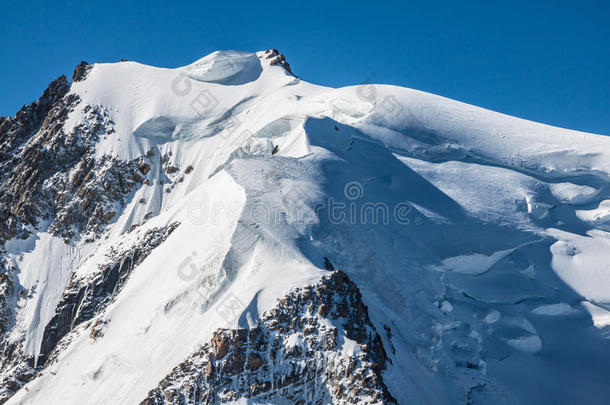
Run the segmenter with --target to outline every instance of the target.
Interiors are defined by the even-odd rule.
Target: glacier
[[[75,191],[50,214],[24,225],[22,234],[9,234],[0,251],[8,286],[0,294],[7,311],[4,357],[1,372],[3,400],[8,404],[138,404],[145,400],[168,401],[180,393],[181,376],[172,370],[183,363],[195,369],[213,364],[197,358],[218,350],[203,345],[235,331],[256,329],[285,301],[341,270],[357,286],[368,315],[359,319],[372,333],[361,342],[347,337],[340,316],[315,318],[315,327],[337,331],[339,349],[318,360],[346,364],[378,335],[384,351],[382,396],[362,398],[367,403],[458,404],[604,404],[610,394],[610,212],[610,138],[527,121],[430,94],[397,86],[366,84],[334,89],[312,84],[294,75],[278,50],[256,52],[218,51],[184,67],[165,69],[129,62],[87,64],[83,76],[72,82],[60,100],[69,100],[56,130],[88,138],[87,161],[60,168],[66,179],[79,179],[94,191]],[[304,394],[288,385],[264,398],[235,391],[210,402],[293,403]],[[288,350],[305,346],[305,332],[287,330],[279,338]],[[353,403],[353,397],[333,393],[305,396],[325,402]],[[95,214],[103,220],[78,226],[76,211],[87,221],[95,215],[87,211],[100,195],[105,195]],[[41,182],[42,191],[62,184],[57,173]],[[359,385],[342,373],[332,388]],[[37,127],[22,144],[37,142],[43,131]]]

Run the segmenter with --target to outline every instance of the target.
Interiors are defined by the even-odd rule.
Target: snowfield
[[[610,391],[610,137],[562,129],[519,119],[415,90],[386,85],[362,85],[335,89],[307,83],[268,59],[265,52],[218,51],[182,68],[163,69],[130,62],[94,65],[84,80],[73,83],[69,93],[80,96],[82,105],[100,106],[109,114],[116,132],[99,139],[94,154],[130,161],[154,152],[145,183],[133,190],[106,229],[91,242],[77,236],[67,243],[43,227],[29,239],[7,241],[4,257],[18,269],[18,280],[28,297],[14,301],[15,324],[9,338],[16,341],[23,336],[25,353],[38,359],[45,329],[71,280],[86,280],[120,252],[132,250],[149,230],[180,224],[136,266],[111,302],[89,322],[76,326],[63,341],[54,361],[8,400],[7,404],[138,404],[162,379],[221,328],[249,328],[291,290],[315,283],[328,273],[328,264],[345,272],[357,285],[389,359],[382,375],[390,393],[400,404],[605,404]],[[79,108],[71,112],[63,126],[68,131],[83,119]],[[346,339],[342,352],[358,353],[358,345]]]

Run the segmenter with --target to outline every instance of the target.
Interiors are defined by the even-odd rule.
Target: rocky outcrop
[[[255,327],[248,329],[218,329],[211,340],[178,366],[151,391],[140,405],[183,404],[213,404],[248,399],[252,402],[269,403],[287,402],[298,404],[318,404],[395,403],[382,378],[382,373],[388,360],[381,339],[371,322],[357,286],[342,271],[336,271],[321,280],[317,285],[295,290],[280,300],[274,308],[264,314]]]
[[[154,150],[131,161],[122,161],[114,156],[96,156],[96,145],[100,139],[115,136],[114,123],[105,109],[98,105],[84,105],[77,95],[70,93],[70,87],[64,75],[53,81],[37,101],[25,106],[13,117],[0,117],[0,261],[3,261],[3,248],[10,239],[26,239],[37,232],[45,231],[62,238],[68,243],[91,242],[99,238],[107,226],[120,215],[120,211],[129,201],[135,188],[152,182],[147,177],[153,164]],[[63,337],[77,325],[89,319],[102,310],[121,288],[130,271],[176,227],[152,230],[143,237],[139,246],[111,261],[90,280],[74,280],[66,291],[53,319],[45,329],[39,360],[23,354],[24,331],[15,332],[14,312],[26,291],[21,288],[16,274],[20,270],[0,266],[0,404],[39,371]],[[83,61],[74,71],[73,82],[84,80],[92,66]],[[68,120],[74,114],[79,117],[77,122]]]
[[[65,96],[69,89],[65,76],[62,76],[52,83],[37,102],[24,107],[14,118],[9,118],[3,122],[0,133],[0,243],[16,236],[23,238],[27,237],[40,220],[50,217],[52,213],[52,203],[43,189],[45,181],[57,173],[74,164],[86,150],[87,146],[76,134],[69,140],[63,132],[63,125],[69,114],[79,103],[78,97],[73,95]]]
[[[276,49],[269,49],[265,51],[265,58],[270,59],[270,65],[275,66],[280,66],[284,68],[288,72],[293,75],[293,73],[289,64],[286,60],[285,56]]]
[[[139,168],[147,165],[148,157],[143,156],[128,163],[109,156],[95,157],[95,145],[101,136],[111,136],[115,133],[112,120],[101,106],[82,106],[78,96],[68,93],[69,87],[64,75],[52,83],[37,102],[24,107],[14,118],[6,118],[0,121],[0,245],[14,237],[26,238],[36,230],[41,221],[48,221],[50,232],[69,241],[74,237],[88,233],[90,238],[96,238],[116,214],[116,202],[121,207],[127,202],[123,199],[146,177]],[[82,120],[68,130],[64,125],[70,113],[76,109],[82,110]],[[88,67],[80,63],[75,72],[75,77],[81,78]]]
[[[33,356],[23,355],[23,338],[13,341],[2,335],[0,341],[0,404],[3,403],[25,384],[35,377],[46,365],[52,362],[61,351],[70,341],[70,332],[80,325],[91,320],[103,311],[122,289],[134,268],[139,264],[179,226],[177,222],[164,227],[150,229],[137,238],[135,242],[125,248],[112,250],[107,256],[106,264],[102,265],[97,272],[85,278],[74,276],[65,290],[52,318],[45,327],[40,352],[37,359]],[[0,267],[0,332],[9,332],[14,323],[9,301],[14,296],[16,288],[11,279],[12,273]],[[92,338],[99,338],[101,334],[94,324],[92,331]],[[98,320],[96,325],[101,325],[102,321]]]
[[[45,141],[61,132],[61,128],[68,115],[78,103],[78,97],[68,95],[69,87],[66,77],[62,75],[52,82],[37,101],[25,106],[13,117],[0,117],[0,254],[4,253],[1,248],[7,240],[15,237],[26,238],[30,233],[30,228],[37,225],[48,209],[48,204],[42,191],[45,176],[41,173],[45,170],[53,173],[54,160],[57,156]],[[0,390],[0,403],[2,403],[34,375],[34,357],[23,355],[23,338],[9,339],[10,334],[15,325],[14,312],[17,295],[24,292],[19,285],[16,275],[17,270],[0,256],[0,369],[1,373]]]
[[[35,375],[34,360],[33,356],[26,356],[22,355],[23,338],[16,341],[11,341],[7,338],[15,324],[15,319],[12,308],[16,299],[16,295],[25,292],[19,289],[18,282],[15,275],[15,269],[8,265],[4,261],[0,260],[0,369],[2,372],[0,382],[0,404],[4,403],[15,392]]]
[[[22,340],[17,343],[12,343],[7,347],[9,356],[4,357],[5,360],[2,365],[4,371],[3,376],[0,382],[0,404],[4,403],[20,389],[37,375],[37,371],[33,364],[35,360],[33,356],[24,356],[21,352],[21,347],[24,345]]]
[[[48,229],[54,234],[68,240],[78,235],[86,235],[89,240],[97,238],[109,223],[117,216],[116,203],[122,208],[127,202],[126,197],[135,187],[142,185],[144,176],[138,169],[147,158],[141,157],[129,162],[122,161],[116,158],[105,156],[95,159],[90,155],[85,155],[70,173],[58,173],[48,183],[47,191],[55,197],[55,218]]]
[[[76,100],[74,97],[64,98],[70,88],[65,77],[63,75],[50,84],[38,101],[25,106],[13,117],[4,118],[0,123],[0,244],[5,241],[15,236],[23,236],[27,234],[27,225],[37,222],[38,208],[29,203],[41,184],[38,180],[40,171],[39,167],[45,164],[41,161],[35,161],[43,152],[43,145],[38,143],[33,144],[28,142],[32,140],[32,136],[39,131],[59,131],[56,127],[62,124]]]
[[[8,359],[15,349],[14,345],[11,345],[6,337],[14,325],[14,318],[12,308],[16,293],[14,269],[9,269],[4,260],[0,260],[0,370],[6,369]],[[1,390],[0,397],[1,399]]]
[[[11,321],[11,314],[9,301],[13,295],[14,289],[14,285],[8,272],[3,265],[0,269],[0,346],[3,339],[1,339],[8,330],[9,330]]]
[[[93,67],[93,66],[89,64],[85,61],[81,61],[79,65],[77,65],[73,73],[72,79],[74,83],[75,82],[81,81],[85,79],[88,73]]]
[[[139,264],[176,229],[179,223],[173,223],[167,227],[150,229],[140,237],[136,243],[128,249],[120,252],[116,252],[108,259],[108,263],[100,267],[98,272],[84,279],[73,276],[56,308],[55,314],[45,328],[37,365],[42,366],[53,358],[52,353],[57,346],[60,340],[76,327],[82,323],[92,319],[96,315],[101,313],[120,291],[127,281],[133,269]]]

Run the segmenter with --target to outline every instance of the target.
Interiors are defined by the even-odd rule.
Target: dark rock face
[[[69,86],[65,76],[63,75],[52,82],[37,101],[25,106],[13,117],[2,117],[0,123],[0,161],[4,162],[31,136],[40,128],[43,122],[51,110],[57,107],[69,90]]]
[[[3,119],[0,123],[0,246],[13,237],[27,238],[37,227],[41,220],[51,220],[49,229],[54,235],[63,237],[68,241],[77,234],[88,233],[98,235],[117,213],[112,209],[117,201],[124,206],[124,197],[143,180],[138,169],[147,158],[143,156],[131,162],[124,162],[112,157],[95,158],[95,145],[100,137],[114,135],[113,122],[101,106],[82,106],[77,95],[67,93],[69,89],[66,79],[63,75],[51,84],[38,101],[25,107],[13,118]],[[64,125],[70,113],[77,108],[82,108],[83,120],[69,129],[65,129]]]
[[[269,49],[265,51],[265,59],[271,59],[270,64],[273,66],[277,65],[282,67],[291,74],[293,73],[289,64],[286,60],[285,56],[276,49]]]
[[[21,350],[23,339],[15,342],[9,342],[7,337],[15,323],[14,315],[12,309],[12,302],[16,300],[16,294],[18,294],[18,284],[15,278],[14,269],[8,268],[7,264],[0,260],[0,370],[3,371],[4,377],[0,382],[0,404],[3,403],[24,384],[34,377],[35,373],[33,366],[33,358],[30,356],[23,356]]]
[[[114,257],[110,258],[110,262],[100,268],[98,272],[86,279],[82,279],[73,277],[65,291],[56,309],[55,314],[45,328],[38,361],[38,366],[44,366],[52,352],[56,347],[59,341],[73,329],[80,324],[91,319],[108,305],[120,291],[125,284],[133,269],[139,264],[177,228],[180,223],[174,223],[164,228],[154,228],[146,232],[140,239],[137,244],[127,251],[119,253]]]
[[[152,248],[162,242],[175,227],[154,230],[146,234],[137,248],[103,267],[93,280],[73,280],[65,293],[53,319],[45,329],[40,355],[36,361],[34,357],[23,355],[24,335],[9,336],[16,326],[14,316],[18,301],[28,293],[20,285],[17,277],[18,269],[5,265],[3,256],[5,243],[14,238],[26,239],[37,232],[45,231],[64,239],[66,243],[91,242],[99,238],[110,222],[119,215],[135,188],[152,182],[147,177],[150,171],[154,154],[141,156],[131,161],[123,161],[111,156],[95,156],[95,146],[101,138],[116,136],[114,124],[102,106],[83,105],[78,96],[70,93],[70,87],[65,76],[61,76],[50,84],[38,101],[25,106],[13,117],[0,117],[0,404],[12,396],[17,389],[34,377],[47,361],[64,336],[76,326],[98,314],[119,291],[132,269],[146,257]],[[92,66],[83,61],[74,71],[73,81],[84,80]],[[79,121],[66,125],[72,111],[78,113]]]
[[[78,234],[90,233],[92,238],[98,237],[108,223],[112,221],[118,213],[114,211],[114,203],[118,201],[122,207],[126,204],[125,197],[136,187],[141,185],[143,177],[139,173],[137,168],[145,158],[142,157],[130,162],[125,162],[115,158],[105,156],[94,160],[91,154],[84,155],[81,160],[77,163],[71,173],[61,173],[54,176],[49,183],[48,189],[55,199],[56,204],[54,208],[55,219],[51,224],[49,229],[54,235],[63,237],[67,241]]]
[[[16,236],[23,237],[28,234],[27,226],[37,223],[37,217],[43,207],[34,206],[31,201],[36,192],[40,191],[41,181],[41,169],[50,163],[52,157],[50,153],[47,159],[41,159],[48,149],[43,148],[43,139],[51,133],[57,133],[71,109],[77,101],[75,97],[64,97],[70,89],[66,77],[62,75],[50,84],[38,101],[25,106],[13,117],[4,118],[0,123],[0,246],[5,241]],[[43,133],[39,140],[33,141],[33,135],[39,132]]]
[[[178,227],[180,223],[173,223],[166,227],[150,229],[139,238],[136,243],[127,250],[116,252],[111,256],[107,256],[108,262],[92,275],[86,278],[73,277],[63,294],[54,315],[45,328],[39,356],[37,360],[33,356],[23,356],[23,339],[10,343],[5,339],[0,340],[0,369],[2,376],[0,383],[0,404],[4,402],[25,384],[35,377],[40,370],[53,361],[59,353],[70,341],[70,332],[78,326],[100,314],[122,289],[134,268],[139,264]],[[0,273],[0,326],[10,325],[12,312],[3,310],[3,305],[12,293],[9,289],[14,289],[10,279],[5,273]],[[101,338],[102,334],[96,326],[100,326],[104,321],[98,320],[91,330],[92,339]],[[3,322],[6,317],[7,322]]]
[[[20,344],[11,345],[8,349],[12,349],[15,354],[14,356],[5,358],[9,361],[4,362],[3,367],[7,367],[8,372],[0,383],[0,404],[4,403],[16,392],[36,376],[37,372],[33,365],[35,359],[31,356],[23,356],[17,352],[19,346],[22,342]]]
[[[10,303],[8,302],[13,295],[14,291],[14,285],[9,274],[3,265],[0,269],[0,339],[1,339],[10,328],[11,318]],[[2,340],[0,340],[0,344],[1,345]]]
[[[79,101],[75,95],[65,96],[69,88],[64,75],[53,82],[37,102],[24,107],[15,117],[6,119],[0,129],[0,243],[17,236],[23,238],[30,234],[30,228],[38,224],[39,219],[49,217],[52,211],[49,196],[43,189],[43,183],[55,174],[75,163],[87,148],[75,131],[72,137],[65,136],[63,132],[63,124],[71,111],[75,108]]]
[[[85,79],[89,71],[90,70],[91,70],[93,66],[88,64],[86,61],[81,61],[79,65],[77,65],[73,73],[72,79],[74,83],[75,82],[81,81]]]
[[[69,86],[65,76],[61,76],[52,82],[37,101],[25,106],[13,117],[0,117],[0,370],[3,376],[0,386],[0,403],[4,402],[11,394],[34,376],[33,358],[22,354],[23,338],[9,341],[8,337],[15,323],[13,311],[18,294],[24,293],[18,282],[15,268],[4,261],[2,248],[5,242],[14,237],[26,238],[29,234],[29,228],[36,225],[47,206],[42,193],[43,170],[53,171],[55,154],[43,143],[53,134],[57,134],[70,111],[79,102],[76,96],[68,96]]]
[[[229,330],[223,329],[216,331],[211,341],[178,366],[142,401],[140,405],[181,404],[215,404],[247,398],[265,403],[286,402],[298,404],[347,403],[396,403],[381,378],[387,359],[380,337],[371,322],[356,285],[342,271],[335,271],[316,285],[296,290],[286,296],[271,310],[265,313],[256,326],[250,329]]]

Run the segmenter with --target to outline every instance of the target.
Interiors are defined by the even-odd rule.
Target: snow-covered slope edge
[[[607,330],[610,293],[608,217],[610,142],[606,137],[536,124],[417,91],[393,86],[365,85],[334,89],[309,84],[292,75],[285,58],[276,51],[249,53],[222,50],[180,69],[162,69],[129,62],[77,66],[71,85],[63,77],[54,82],[37,103],[24,108],[15,118],[0,118],[2,205],[0,297],[2,398],[12,403],[138,403],[160,384],[172,381],[172,398],[190,398],[196,390],[234,389],[236,394],[205,397],[213,402],[239,397],[253,403],[284,398],[315,398],[307,384],[272,390],[269,399],[248,394],[254,379],[272,384],[283,379],[269,370],[287,370],[292,361],[309,362],[319,370],[331,359],[348,361],[329,372],[349,370],[349,356],[322,349],[237,374],[216,359],[215,369],[228,371],[206,381],[206,343],[221,335],[249,336],[262,328],[268,342],[278,302],[321,287],[333,265],[341,269],[361,292],[361,304],[369,308],[366,328],[379,338],[388,361],[354,374],[357,380],[328,382],[318,373],[309,374],[322,402],[355,400],[345,387],[365,387],[372,369],[381,392],[372,402],[427,403],[602,403],[610,391]],[[338,330],[334,343],[345,351],[350,332],[337,319],[309,318],[311,308],[291,314],[291,319],[316,321],[310,347],[317,347],[324,328]],[[294,347],[293,331],[274,334],[277,347]],[[179,365],[192,371],[180,377],[175,372]],[[359,302],[348,309],[361,314]],[[256,351],[265,365],[270,360]]]
[[[356,285],[342,271],[335,271],[314,286],[294,291],[281,299],[274,308],[264,314],[255,326],[245,329],[231,330],[221,329],[213,334],[211,341],[178,366],[142,401],[143,405],[228,402],[247,398],[255,402],[330,403],[395,403],[380,374],[385,369],[387,357],[380,338],[371,322]]]

